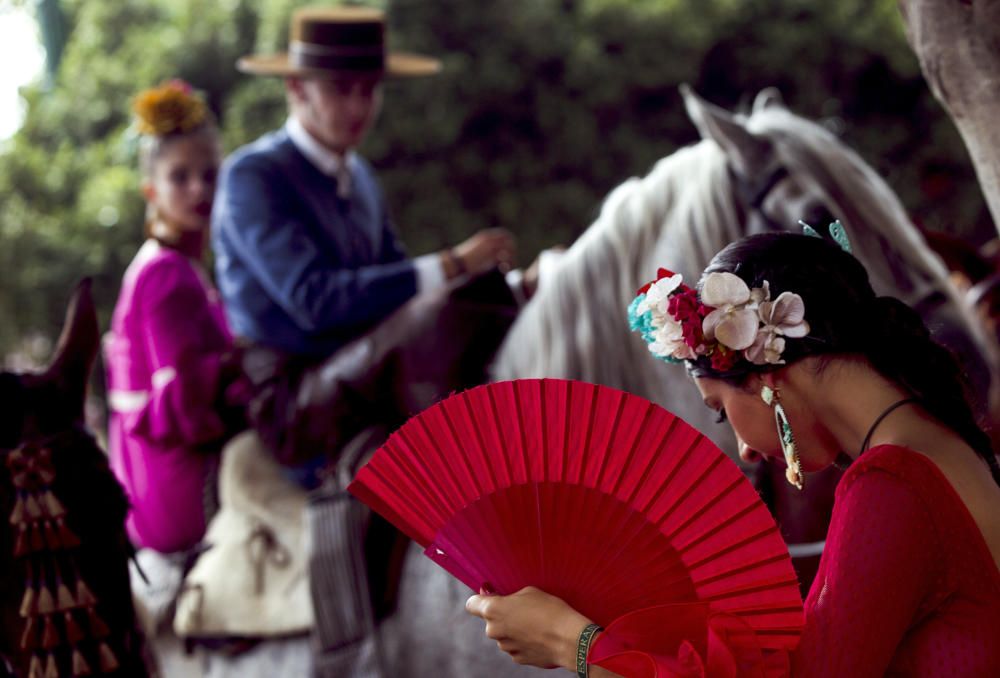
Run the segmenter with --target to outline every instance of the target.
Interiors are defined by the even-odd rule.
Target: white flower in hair
[[[673,319],[670,315],[666,314],[663,325],[656,330],[653,335],[654,341],[649,344],[649,350],[655,355],[669,358],[694,360],[697,356],[696,352],[685,342],[681,323]]]
[[[752,310],[757,310],[762,303],[770,300],[769,282],[765,280],[760,288],[752,288],[750,291],[750,301],[746,307]]]
[[[785,347],[785,339],[774,333],[765,331],[763,328],[758,334],[754,342],[746,351],[744,355],[749,362],[756,364],[785,364],[781,357]]]
[[[811,331],[804,317],[804,302],[798,294],[785,291],[776,300],[763,302],[759,305],[758,314],[762,326],[752,344],[744,354],[750,362],[757,364],[785,364],[781,357],[785,347],[785,340],[781,337],[798,338],[804,337]]]
[[[759,321],[755,308],[763,300],[763,294],[767,293],[767,287],[753,290],[759,294],[753,295],[746,283],[736,275],[726,272],[709,274],[704,281],[700,296],[702,303],[715,309],[703,320],[702,329],[707,339],[718,341],[731,350],[742,350],[751,346],[756,338]],[[754,309],[749,307],[752,302]]]
[[[671,276],[662,278],[651,284],[645,294],[645,298],[641,301],[635,311],[637,315],[641,315],[647,311],[652,311],[656,317],[668,316],[667,310],[670,295],[679,288],[683,281],[682,274],[675,274]]]

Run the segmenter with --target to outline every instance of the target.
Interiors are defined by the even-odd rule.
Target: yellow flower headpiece
[[[137,95],[133,102],[133,110],[137,117],[138,131],[142,134],[162,136],[170,134],[187,132],[203,124],[207,117],[207,108],[203,100],[194,93],[190,85],[180,80],[171,80],[158,87],[146,90]]]

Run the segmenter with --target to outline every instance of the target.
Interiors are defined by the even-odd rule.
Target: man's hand
[[[509,269],[513,263],[516,245],[513,235],[505,229],[492,228],[480,231],[444,254],[442,258],[446,275],[449,279],[465,273],[474,275],[485,272],[495,267],[505,271]]]

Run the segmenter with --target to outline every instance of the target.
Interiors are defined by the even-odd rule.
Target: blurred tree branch
[[[997,117],[1000,106],[1000,3],[996,0],[898,0],[906,28],[907,37],[918,57],[923,71],[933,93],[944,106],[956,124],[969,151],[983,192],[991,211],[995,225],[1000,229],[1000,122]]]

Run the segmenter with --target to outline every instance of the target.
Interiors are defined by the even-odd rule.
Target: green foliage
[[[836,3],[790,0],[396,0],[390,4],[392,46],[440,55],[445,71],[437,78],[387,83],[383,116],[362,150],[379,169],[404,239],[416,253],[454,242],[483,226],[504,225],[517,232],[524,262],[542,247],[572,240],[591,222],[604,195],[625,178],[646,172],[654,161],[697,137],[682,108],[676,85],[688,81],[705,97],[727,107],[746,105],[760,88],[777,85],[794,111],[825,120],[883,173],[923,224],[980,240],[993,232],[958,135],[923,83],[892,0],[846,0]],[[22,130],[0,148],[0,237],[4,283],[0,297],[0,354],[6,354],[35,333],[54,334],[75,278],[92,275],[105,328],[124,268],[140,243],[143,211],[133,147],[128,135],[130,98],[139,90],[170,77],[183,77],[205,92],[222,125],[228,151],[281,124],[286,114],[281,80],[243,76],[234,69],[236,59],[246,53],[279,51],[286,43],[289,16],[300,0],[63,0],[62,9],[71,30],[54,85],[26,89],[30,113]]]

